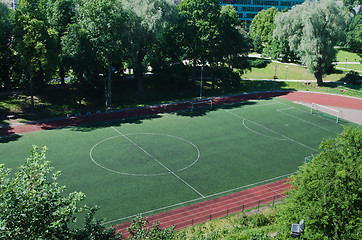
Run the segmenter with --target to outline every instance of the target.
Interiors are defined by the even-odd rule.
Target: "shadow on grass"
[[[142,124],[145,120],[149,120],[158,119],[162,117],[162,115],[158,114],[153,114],[155,115],[150,115],[131,117],[127,118],[111,119],[104,119],[104,120],[88,124],[80,125],[79,125],[72,127],[72,131],[87,132],[93,131],[98,129],[107,128],[111,126],[114,127],[118,127],[122,125],[123,124]]]
[[[11,142],[16,141],[21,137],[21,135],[13,134],[12,135],[4,136],[0,136],[0,143],[7,143]]]

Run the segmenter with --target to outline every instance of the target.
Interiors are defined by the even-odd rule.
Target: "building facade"
[[[253,19],[260,11],[268,9],[272,7],[276,7],[280,11],[284,9],[291,9],[294,5],[298,5],[304,2],[306,0],[219,0],[221,6],[226,5],[233,5],[236,10],[238,14],[240,19],[248,25],[249,25]],[[182,0],[174,0],[175,4],[179,4]]]
[[[18,0],[0,0],[2,2],[8,5],[10,9],[14,9],[18,6],[17,5]]]
[[[291,9],[294,5],[298,5],[304,2],[304,0],[219,0],[221,5],[233,5],[236,10],[238,14],[240,19],[248,25],[250,24],[253,19],[258,13],[264,9],[268,9],[272,7],[276,8],[280,11],[284,9]]]

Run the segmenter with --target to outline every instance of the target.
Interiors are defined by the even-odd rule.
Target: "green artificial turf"
[[[97,216],[110,221],[122,219],[108,224],[115,224],[127,219],[122,218],[158,209],[164,211],[164,207],[204,200],[226,194],[225,191],[240,189],[245,186],[295,172],[307,156],[317,153],[317,149],[323,138],[336,136],[348,122],[336,124],[334,120],[317,114],[309,115],[309,108],[291,102],[281,98],[267,99],[219,106],[210,111],[206,109],[189,110],[171,113],[68,128],[36,132],[16,136],[0,138],[0,158],[7,167],[15,168],[29,156],[32,144],[49,147],[47,157],[56,169],[62,171],[61,184],[67,186],[68,191],[83,191],[87,197],[84,203],[101,206]]]

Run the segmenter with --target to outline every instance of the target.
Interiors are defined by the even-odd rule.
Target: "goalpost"
[[[311,114],[313,114],[315,112],[319,113],[324,116],[327,117],[332,118],[331,116],[333,116],[334,118],[332,119],[336,118],[336,123],[338,123],[340,118],[343,118],[343,114],[342,111],[330,108],[313,102],[311,106],[310,113]],[[327,115],[324,114],[329,114]]]
[[[212,110],[212,104],[213,104],[212,100],[205,100],[201,101],[191,102],[191,111],[192,111],[196,108],[200,108],[206,105],[206,106],[209,105],[210,105],[210,110]]]

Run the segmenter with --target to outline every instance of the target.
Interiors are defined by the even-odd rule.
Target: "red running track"
[[[290,188],[290,184],[287,184],[288,179],[285,179],[266,184],[256,187],[231,194],[213,199],[208,200],[198,203],[164,212],[153,215],[148,217],[149,222],[147,227],[151,227],[155,221],[159,221],[162,228],[167,228],[174,225],[176,230],[181,229],[196,224],[202,223],[213,219],[222,217],[256,207],[282,199],[285,195],[285,190]],[[124,237],[130,236],[126,228],[130,226],[131,222],[126,222],[115,226],[117,232],[122,232]]]
[[[321,105],[338,107],[362,110],[362,99],[358,98],[351,97],[333,94],[322,93],[310,92],[291,92],[286,95],[282,96],[282,97],[292,101],[298,102],[309,103],[313,103],[313,102]]]

